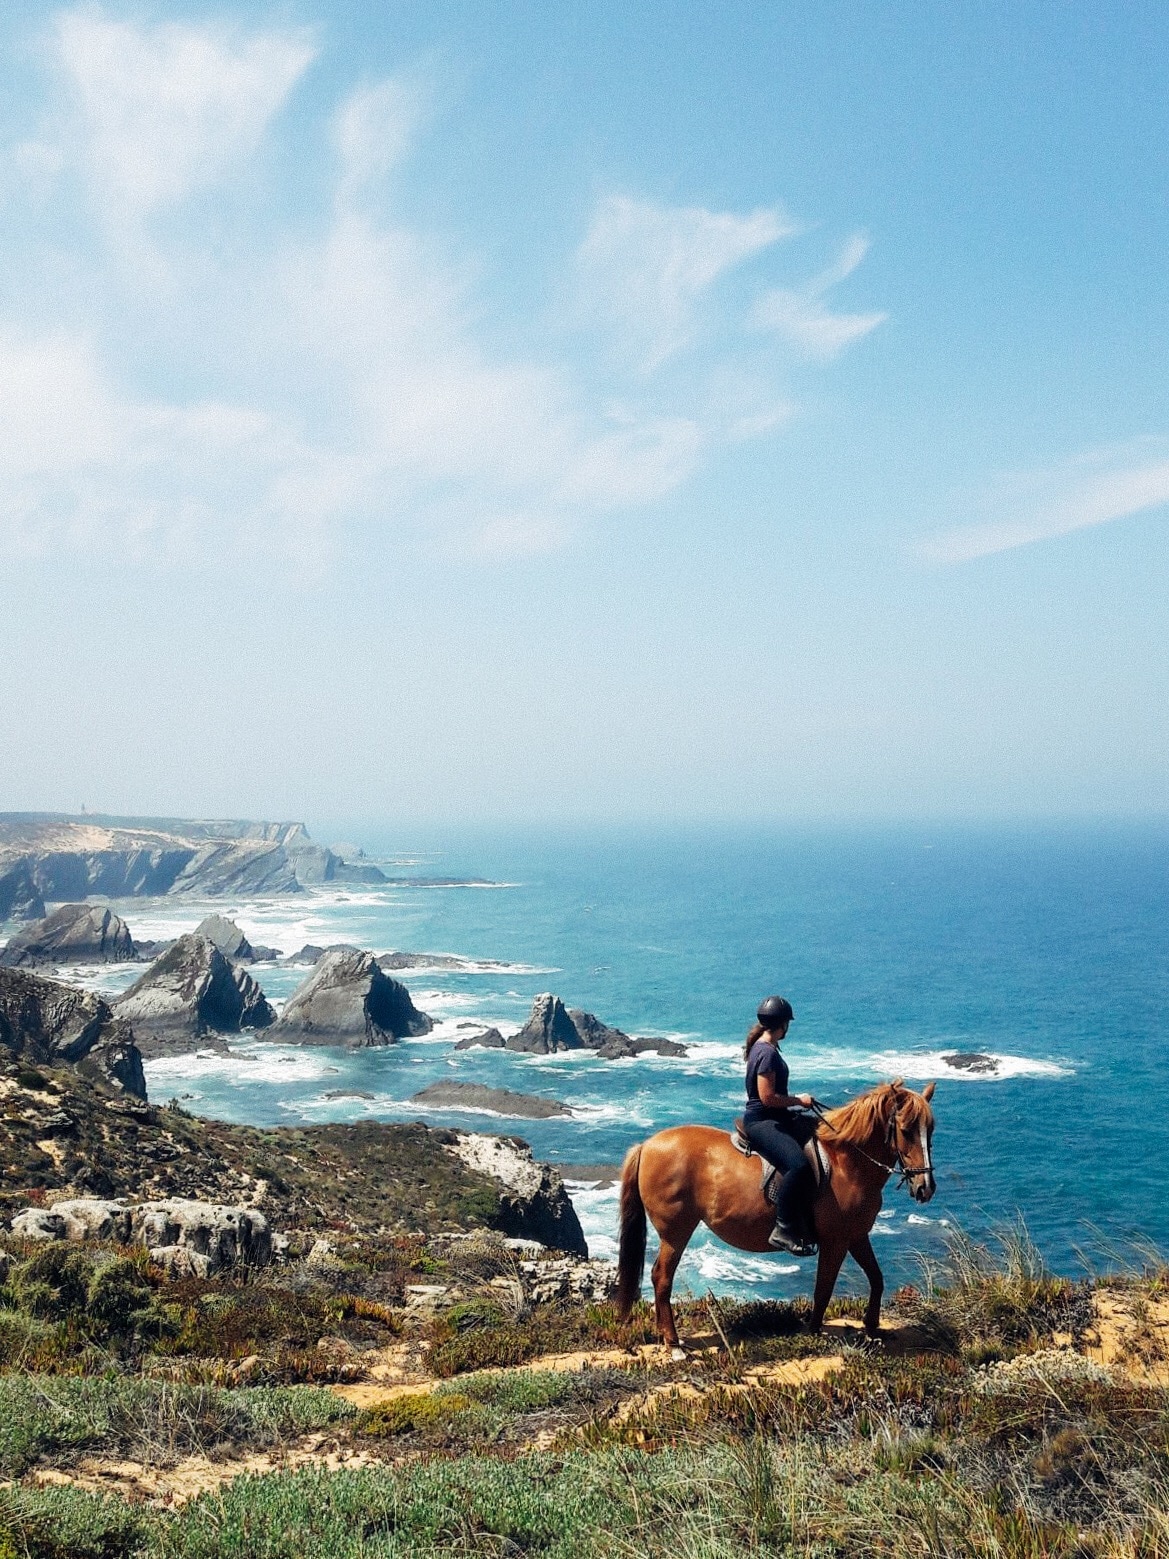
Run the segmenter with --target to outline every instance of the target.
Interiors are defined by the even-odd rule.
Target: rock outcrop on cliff
[[[83,1075],[143,1099],[147,1096],[142,1061],[129,1024],[114,1015],[108,1004],[94,993],[83,991],[19,970],[0,968],[0,1054],[29,1065],[69,1066]],[[58,1127],[68,1135],[70,1124],[67,1111]]]
[[[36,886],[28,861],[22,857],[11,861],[0,860],[0,923],[9,920],[42,919],[47,911],[44,900]]]
[[[559,997],[549,993],[542,993],[535,998],[528,1020],[520,1031],[505,1042],[509,1051],[532,1053],[541,1055],[583,1048],[583,1042]]]
[[[43,964],[127,962],[135,959],[136,950],[128,925],[106,906],[85,904],[64,904],[45,918],[27,925],[12,938],[0,954],[0,965],[13,967]]]
[[[275,1015],[258,984],[242,967],[234,964],[206,937],[188,933],[173,943],[116,1003],[118,1015],[130,1021],[144,1056],[179,1054],[245,1028],[263,1028],[273,1023]]]
[[[385,975],[370,952],[340,950],[325,954],[286,1004],[271,1037],[282,1042],[358,1046],[390,1044],[400,1038],[424,1034],[432,1029],[432,1021],[415,1007],[405,986]]]
[[[541,1244],[587,1258],[588,1250],[583,1232],[557,1167],[535,1161],[529,1144],[515,1138],[457,1133],[447,1150],[469,1167],[495,1180],[501,1186],[500,1211],[495,1226],[511,1236],[539,1241]]]
[[[273,1237],[267,1218],[255,1208],[241,1205],[229,1206],[181,1198],[127,1205],[121,1201],[98,1198],[74,1198],[54,1202],[49,1208],[26,1207],[11,1218],[11,1231],[20,1238],[38,1241],[112,1240],[122,1244],[137,1243],[147,1250],[152,1260],[175,1276],[205,1278],[238,1266],[266,1266],[273,1257]]]

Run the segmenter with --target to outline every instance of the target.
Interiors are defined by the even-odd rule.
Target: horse
[[[768,1252],[775,1213],[763,1192],[759,1159],[737,1150],[727,1131],[705,1126],[683,1126],[663,1130],[628,1151],[622,1167],[617,1300],[618,1313],[626,1320],[639,1294],[645,1261],[648,1213],[661,1241],[652,1271],[657,1329],[665,1345],[677,1353],[679,1342],[671,1301],[673,1278],[682,1255],[700,1221],[728,1245],[749,1252]],[[883,1277],[869,1238],[890,1176],[897,1170],[917,1203],[929,1202],[936,1190],[931,1150],[934,1121],[931,1106],[934,1082],[916,1094],[899,1080],[881,1084],[840,1108],[822,1112],[816,1134],[831,1168],[816,1190],[812,1213],[819,1254],[810,1330],[819,1331],[846,1253],[853,1255],[871,1287],[863,1325],[870,1338],[879,1335]]]

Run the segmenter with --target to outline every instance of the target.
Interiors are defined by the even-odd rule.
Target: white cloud
[[[56,40],[59,64],[80,113],[83,156],[92,182],[117,216],[145,213],[215,183],[255,149],[269,123],[316,52],[306,33],[285,31],[244,34],[226,26],[174,23],[146,26],[111,20],[99,11],[80,9],[63,12],[57,19]]]
[[[591,515],[646,505],[677,489],[720,449],[773,432],[793,411],[765,351],[742,356],[741,301],[718,298],[716,283],[796,229],[777,207],[742,215],[612,196],[601,200],[571,270],[597,321],[620,332],[628,353],[616,370],[592,342],[567,344],[548,326],[540,350],[510,353],[485,343],[483,286],[473,258],[395,215],[395,199],[430,102],[419,73],[359,85],[315,129],[336,155],[314,169],[315,232],[298,213],[253,225],[247,162],[314,54],[303,32],[246,32],[216,23],[140,25],[74,9],[57,18],[52,56],[70,108],[27,130],[9,160],[36,181],[54,178],[59,153],[87,173],[99,198],[91,232],[76,213],[43,249],[67,293],[69,328],[0,326],[0,534],[27,552],[67,545],[121,545],[136,555],[216,558],[262,538],[271,555],[318,556],[345,525],[410,531],[482,556],[512,556],[563,545]],[[176,209],[185,196],[217,183],[216,243],[206,242],[205,218]],[[687,346],[685,370],[664,369]],[[170,206],[168,222],[144,220]]]
[[[944,530],[920,543],[920,554],[930,561],[947,565],[970,561],[1155,510],[1169,503],[1169,459],[1164,440],[1148,440],[1122,448],[1089,453],[1055,469],[1008,478],[986,502],[994,517],[983,522]]]
[[[859,233],[849,239],[835,263],[800,289],[771,289],[758,299],[752,312],[752,321],[757,328],[781,335],[808,357],[823,360],[835,358],[848,346],[867,335],[888,317],[885,312],[837,313],[828,308],[823,300],[828,292],[855,271],[869,250],[869,240]]]
[[[760,209],[744,217],[697,207],[670,207],[615,194],[601,201],[577,257],[581,309],[617,329],[622,351],[645,373],[651,372],[694,339],[697,307],[706,292],[723,275],[798,229],[778,208]]]

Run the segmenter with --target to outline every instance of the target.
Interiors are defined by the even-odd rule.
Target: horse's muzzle
[[[919,1178],[915,1177],[912,1193],[915,1200],[920,1204],[924,1204],[931,1200],[936,1190],[936,1184],[933,1172],[930,1170]]]

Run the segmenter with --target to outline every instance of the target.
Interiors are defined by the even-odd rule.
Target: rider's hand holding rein
[[[769,1108],[797,1108],[812,1109],[815,1103],[814,1097],[810,1094],[797,1095],[777,1092],[770,1076],[761,1073],[757,1080],[758,1091],[761,1102]]]

